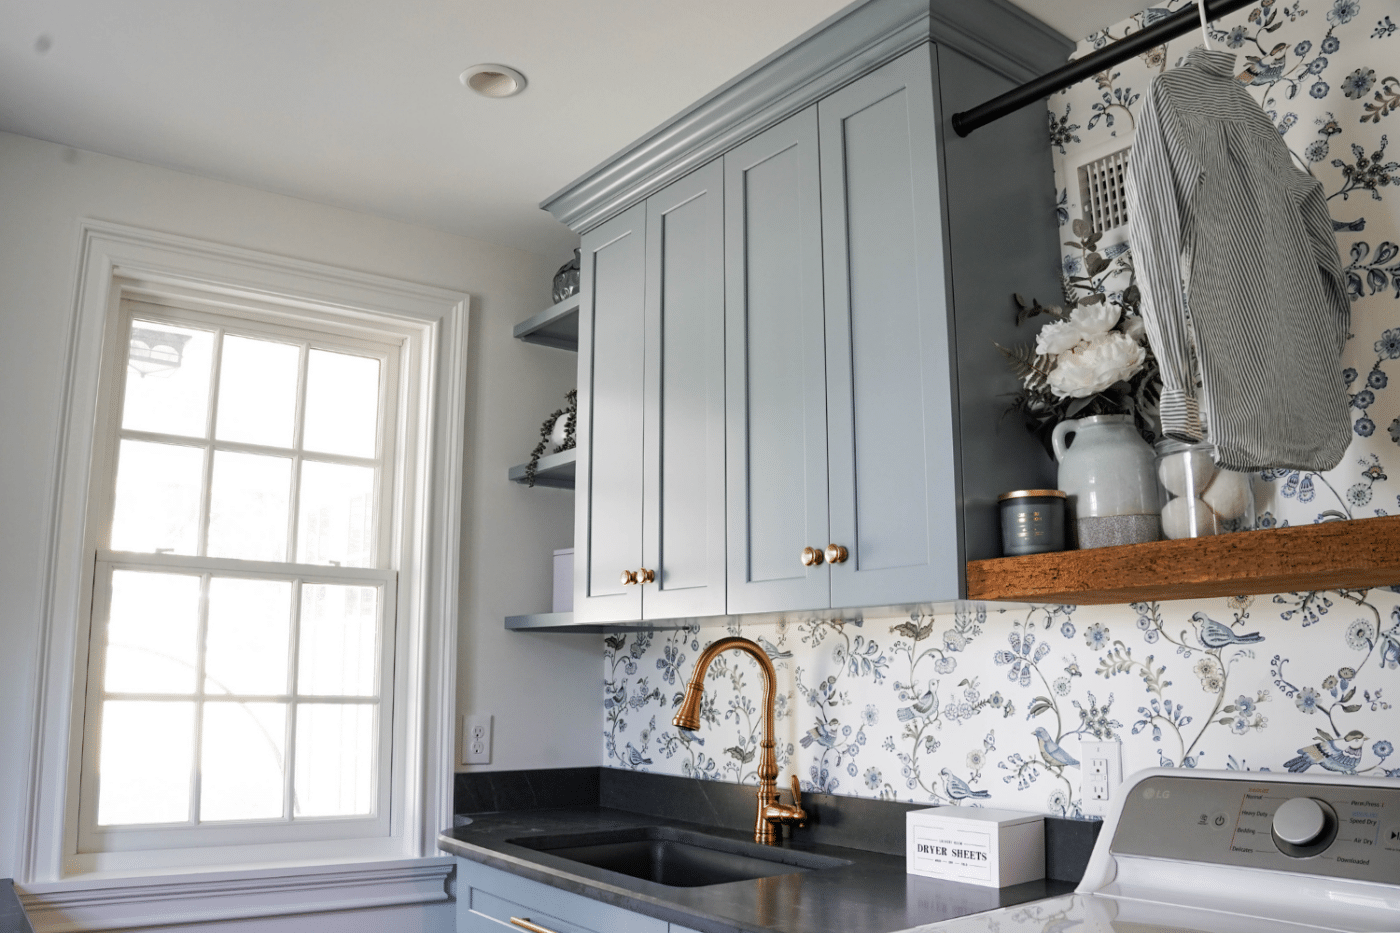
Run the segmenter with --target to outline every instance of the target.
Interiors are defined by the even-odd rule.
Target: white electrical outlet
[[[492,732],[493,717],[489,715],[463,716],[461,745],[462,751],[461,764],[489,764],[491,760]]]
[[[1111,799],[1123,779],[1122,767],[1121,744],[1117,738],[1110,741],[1085,741],[1080,744],[1082,809],[1085,815],[1106,816]]]

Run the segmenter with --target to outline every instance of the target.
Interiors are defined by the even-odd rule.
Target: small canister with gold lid
[[[1065,550],[1065,492],[1051,489],[1009,491],[998,497],[1002,532],[1002,552],[1004,556],[1016,556]]]

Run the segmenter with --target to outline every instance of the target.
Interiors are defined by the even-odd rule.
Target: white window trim
[[[104,330],[126,287],[136,287],[144,294],[204,295],[221,303],[255,302],[260,306],[392,320],[415,344],[422,361],[417,389],[424,403],[407,407],[398,431],[418,431],[421,454],[406,507],[407,549],[415,558],[400,579],[400,649],[410,660],[396,689],[396,715],[408,716],[407,744],[396,803],[405,818],[395,826],[399,858],[443,864],[435,855],[435,836],[451,819],[457,604],[469,296],[460,292],[90,219],[81,225],[77,277],[66,367],[65,393],[51,497],[50,533],[45,545],[45,600],[36,666],[36,721],[28,776],[26,822],[16,879],[24,893],[50,900],[80,888],[89,912],[107,904],[124,925],[139,925],[141,891],[152,892],[147,914],[169,918],[162,906],[173,895],[160,885],[208,890],[217,877],[247,876],[247,871],[175,876],[112,878],[74,874],[70,799],[77,793],[70,730],[84,698],[80,656],[86,652],[92,565],[85,540]],[[282,879],[325,874],[328,866],[342,866],[338,882],[354,888],[344,873],[364,873],[365,897],[396,859],[374,858],[348,853],[339,859],[307,859],[273,870],[252,846],[243,868]],[[442,885],[427,884],[422,900],[442,899]],[[270,913],[304,913],[306,906],[288,903]]]
[[[419,453],[414,430],[398,431],[400,409],[418,397],[415,391],[399,393],[401,364],[414,348],[395,324],[366,333],[362,323],[325,320],[326,315],[289,322],[289,309],[256,306],[248,299],[211,306],[206,296],[182,289],[187,294],[151,296],[137,283],[119,276],[120,310],[108,323],[104,338],[108,347],[99,396],[93,478],[90,486],[86,553],[96,550],[97,574],[86,613],[92,621],[89,644],[104,644],[111,574],[122,569],[280,578],[320,578],[320,582],[366,584],[378,588],[382,639],[397,631],[397,572],[403,544],[395,533],[403,496],[412,496],[414,468]],[[375,492],[379,515],[373,564],[369,567],[312,567],[289,560],[273,562],[187,555],[145,555],[109,551],[116,486],[115,468],[122,438],[133,435],[121,427],[127,371],[125,350],[129,326],[137,319],[175,326],[265,337],[376,358],[380,366],[380,400],[374,456],[342,458],[307,450],[308,458],[322,462],[373,463],[379,474]],[[269,857],[274,857],[273,841],[280,840],[283,858],[316,849],[315,839],[348,839],[344,853],[374,854],[382,845],[373,838],[390,836],[391,816],[398,818],[394,790],[403,773],[397,764],[405,757],[404,729],[394,727],[397,641],[381,642],[378,683],[389,686],[375,695],[378,761],[394,765],[394,779],[376,767],[373,811],[361,816],[166,826],[96,826],[96,761],[103,694],[98,655],[88,654],[83,748],[75,747],[70,777],[82,787],[75,839],[65,850],[89,853],[70,860],[69,871],[99,871],[111,867],[150,867],[162,864],[226,863],[228,856],[219,846],[263,844]],[[262,446],[138,431],[134,437],[168,443],[266,453]],[[204,488],[208,496],[212,462],[206,458]],[[209,404],[217,398],[211,367]]]

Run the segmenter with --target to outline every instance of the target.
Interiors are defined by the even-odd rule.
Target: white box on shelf
[[[1045,873],[1044,818],[1042,813],[944,806],[910,811],[906,815],[906,871],[912,874],[990,887],[1004,887],[1043,878]]]
[[[574,548],[558,549],[553,552],[553,594],[552,611],[556,613],[563,612],[571,612],[573,608],[573,590]]]

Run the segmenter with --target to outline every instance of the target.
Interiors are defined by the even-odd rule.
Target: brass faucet
[[[730,649],[740,650],[752,656],[758,663],[763,673],[765,694],[762,738],[758,769],[757,814],[754,833],[755,842],[776,846],[781,840],[780,823],[806,826],[807,815],[801,806],[800,784],[795,774],[791,778],[793,805],[782,804],[776,783],[779,772],[775,755],[774,725],[776,697],[776,672],[770,658],[757,643],[741,637],[728,637],[712,643],[700,655],[680,708],[672,721],[675,726],[692,732],[699,728],[699,711],[703,695],[705,674],[713,659],[719,654]]]

